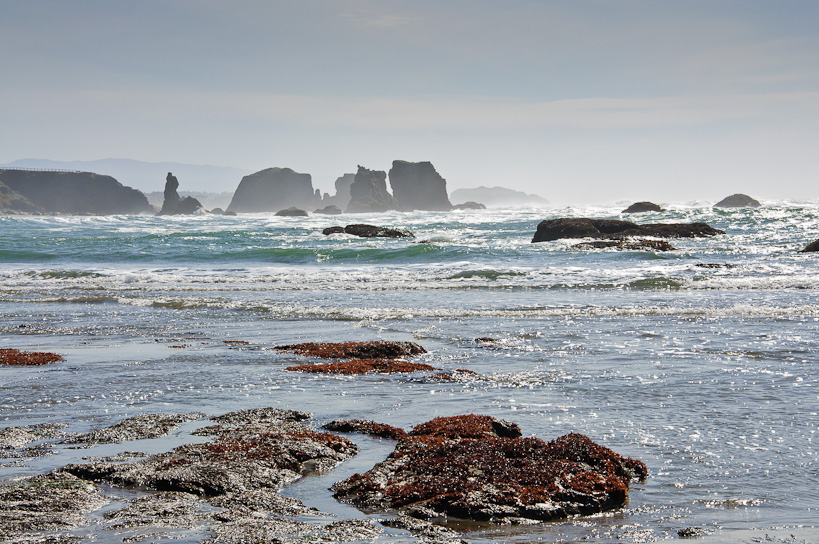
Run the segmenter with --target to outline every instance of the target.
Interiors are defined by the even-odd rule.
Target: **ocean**
[[[42,367],[0,367],[0,428],[51,422],[65,423],[69,432],[88,432],[139,414],[200,411],[215,415],[238,409],[272,406],[312,412],[316,426],[337,419],[372,419],[406,429],[440,415],[485,414],[519,423],[524,435],[548,439],[578,431],[620,454],[645,461],[651,473],[644,483],[633,483],[625,509],[549,523],[520,526],[462,525],[467,542],[652,542],[679,538],[680,530],[700,528],[698,542],[819,542],[819,435],[819,256],[798,252],[819,237],[819,202],[767,202],[761,208],[718,210],[702,204],[673,205],[665,212],[621,216],[621,206],[366,214],[293,218],[266,215],[214,216],[0,217],[0,348],[58,352],[66,361]],[[334,342],[380,339],[416,341],[429,351],[415,360],[448,370],[465,368],[479,375],[454,383],[420,379],[409,375],[327,376],[284,371],[300,358],[271,349],[278,345],[311,341]],[[621,218],[642,222],[705,222],[728,234],[711,238],[670,240],[677,250],[661,252],[571,249],[578,240],[530,243],[539,221],[559,217]],[[390,441],[351,435],[363,452],[328,474],[306,477],[284,492],[341,518],[372,516],[335,501],[327,487],[353,473],[365,471],[392,451]],[[21,462],[0,462],[0,482],[36,474],[99,452],[56,448],[54,454]],[[368,239],[320,233],[325,226],[365,223],[409,229],[415,239]],[[105,451],[166,451],[190,438],[188,425],[165,438],[101,447]],[[94,527],[77,531],[100,542],[122,541]],[[201,536],[190,535],[175,542],[198,542]],[[392,533],[375,542],[402,541]]]

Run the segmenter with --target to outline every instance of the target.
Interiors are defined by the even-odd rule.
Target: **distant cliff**
[[[453,207],[447,195],[446,182],[438,173],[430,162],[421,162],[413,163],[399,160],[395,160],[389,172],[389,178],[394,197],[398,201],[400,209],[406,211],[419,210],[442,211],[449,211]]]
[[[548,205],[548,201],[535,194],[530,194],[501,187],[482,187],[463,189],[458,189],[452,192],[450,196],[451,200],[454,204],[458,204],[470,201],[475,202],[482,203],[489,207],[540,207]]]
[[[275,212],[290,207],[313,210],[321,203],[321,199],[314,191],[310,174],[298,173],[289,168],[269,168],[243,177],[226,211],[242,213]]]
[[[0,183],[5,187],[3,199],[6,212],[29,213],[89,214],[94,215],[125,214],[136,214],[154,211],[144,194],[134,189],[124,186],[112,177],[88,172],[62,172],[2,169],[0,173]]]
[[[387,191],[386,182],[386,171],[375,171],[359,166],[354,181],[350,187],[350,194],[351,198],[346,213],[380,212],[399,209],[398,201]]]

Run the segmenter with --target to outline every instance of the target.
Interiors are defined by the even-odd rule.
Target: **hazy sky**
[[[315,187],[328,191],[336,177],[361,165],[387,171],[393,160],[432,161],[450,188],[499,185],[538,194],[554,202],[599,202],[646,199],[660,202],[715,201],[735,191],[772,199],[819,196],[819,3],[815,0],[597,0],[265,0],[218,2],[207,0],[0,0],[0,163],[26,158],[77,160],[116,158],[233,166],[255,170],[277,165],[312,174]]]

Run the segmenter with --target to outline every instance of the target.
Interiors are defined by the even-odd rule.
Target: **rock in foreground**
[[[15,366],[30,366],[41,365],[63,361],[63,357],[57,354],[46,352],[26,352],[11,348],[0,349],[0,365]]]
[[[534,438],[522,438],[516,425],[486,416],[467,415],[437,418],[416,427],[409,436],[401,440],[388,458],[363,475],[357,474],[332,486],[336,497],[367,509],[396,509],[422,517],[438,514],[467,519],[501,522],[519,519],[550,520],[576,514],[589,514],[622,507],[626,502],[630,480],[646,478],[647,470],[642,462],[621,456],[581,435],[572,433],[549,442]]]
[[[319,364],[303,364],[285,368],[285,370],[312,373],[356,375],[375,373],[385,374],[402,373],[409,373],[421,371],[434,371],[439,369],[423,363],[412,363],[405,361],[393,359],[356,359],[356,360]]]
[[[760,207],[762,203],[745,194],[734,194],[725,198],[713,206],[719,208],[753,207]]]
[[[323,230],[323,235],[340,234],[348,234],[361,237],[370,238],[397,238],[414,237],[414,234],[409,231],[402,229],[396,229],[380,227],[366,224],[352,224],[345,227],[337,226],[327,228]]]
[[[808,245],[802,250],[799,252],[804,253],[815,252],[819,252],[819,240],[816,240]]]
[[[559,218],[550,220],[544,220],[538,226],[532,241],[534,243],[569,238],[620,239],[633,236],[667,238],[707,237],[725,233],[704,223],[692,223],[688,224],[672,223],[637,224],[626,221],[618,220],[583,218]]]
[[[425,349],[417,343],[397,341],[365,341],[363,342],[326,343],[318,343],[312,342],[278,346],[274,349],[293,353],[304,356],[331,359],[391,359],[412,356],[426,353]]]

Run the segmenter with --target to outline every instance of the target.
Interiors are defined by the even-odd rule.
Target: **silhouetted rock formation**
[[[275,214],[276,216],[295,217],[305,217],[309,214],[304,210],[294,207],[290,207],[286,209],[280,210]]]
[[[484,204],[476,202],[469,201],[461,204],[454,205],[452,209],[455,210],[483,210],[488,208]]]
[[[734,194],[725,198],[713,206],[720,208],[749,207],[757,207],[762,206],[760,202],[745,194]]]
[[[124,186],[112,177],[88,172],[59,172],[1,169],[0,174],[0,183],[6,187],[5,191],[0,188],[0,193],[5,193],[9,206],[22,206],[15,211],[25,212],[104,215],[115,214],[135,214],[154,211],[144,194],[137,190]]]
[[[313,189],[311,175],[298,173],[288,168],[269,168],[243,177],[226,211],[244,213],[275,212],[292,206],[304,209],[314,209],[320,202]]]
[[[437,172],[430,162],[423,162],[413,163],[399,160],[395,160],[389,172],[390,184],[395,198],[398,202],[401,210],[407,211],[418,210],[441,211],[448,211],[452,209],[452,205],[447,195],[446,182]]]
[[[817,240],[811,243],[802,250],[799,252],[804,253],[815,252],[819,252],[819,240]]]
[[[457,189],[451,193],[450,197],[451,203],[458,204],[470,201],[485,203],[489,207],[542,207],[548,205],[548,201],[537,195],[530,194],[501,187],[486,187],[482,186],[477,188]]]
[[[345,227],[337,226],[327,228],[323,230],[323,235],[338,234],[347,234],[369,238],[377,237],[390,238],[395,238],[414,237],[414,234],[409,231],[402,229],[393,229],[364,224],[352,224]]]
[[[198,200],[190,196],[183,198],[180,197],[177,191],[179,183],[176,177],[170,172],[167,173],[165,187],[163,205],[158,215],[189,215],[204,212],[204,208]]]
[[[620,239],[633,236],[651,236],[665,238],[702,237],[724,234],[721,230],[715,229],[704,223],[676,224],[655,223],[639,225],[628,221],[584,218],[561,218],[542,221],[538,226],[532,242],[539,242],[570,238]]]
[[[24,196],[0,182],[0,214],[16,213],[33,214],[43,213],[44,210],[30,201]]]
[[[342,214],[342,210],[338,206],[334,205],[329,205],[320,209],[316,209],[313,213],[319,214],[330,215],[338,215]]]
[[[626,209],[620,213],[632,213],[655,212],[660,212],[664,211],[660,206],[654,203],[646,201],[642,201],[633,204]]]
[[[386,173],[382,171],[373,171],[360,166],[350,187],[350,194],[351,198],[346,213],[380,212],[398,209],[398,201],[387,191],[386,180]]]
[[[342,210],[346,209],[350,203],[351,195],[350,188],[355,179],[355,174],[348,173],[336,179],[335,184],[335,188],[336,194],[333,196],[326,194],[325,195],[321,202],[325,207],[331,206],[335,206]]]

